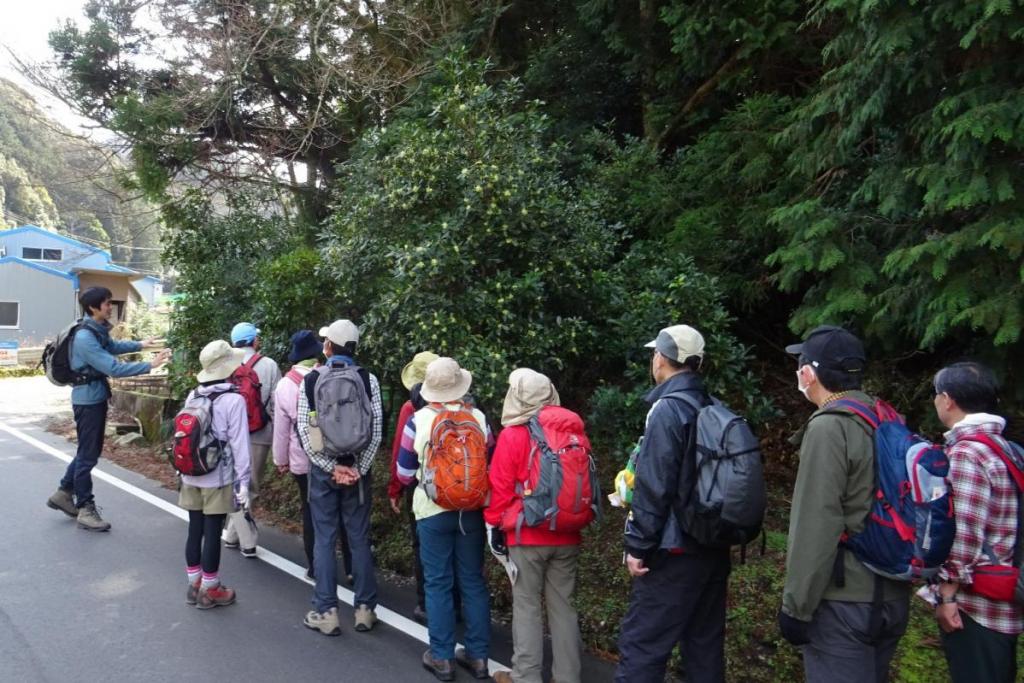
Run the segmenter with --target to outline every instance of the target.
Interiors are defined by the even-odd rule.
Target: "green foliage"
[[[805,188],[780,206],[771,216],[784,242],[769,258],[785,290],[802,292],[802,304],[792,320],[793,329],[804,330],[823,321],[849,321],[868,331],[881,348],[931,348],[951,342],[962,349],[1013,358],[1020,342],[1024,237],[1024,207],[1017,184],[1024,145],[1024,121],[1022,117],[1024,70],[1018,58],[1024,13],[1006,4],[943,2],[915,5],[836,1],[821,4],[808,20],[814,26],[839,26],[822,52],[827,69],[814,93],[796,108],[776,142],[787,150],[789,167]]]

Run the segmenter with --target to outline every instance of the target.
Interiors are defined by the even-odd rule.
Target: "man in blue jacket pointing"
[[[111,525],[100,517],[94,502],[91,473],[101,454],[104,437],[110,392],[108,377],[125,377],[146,374],[166,363],[171,352],[167,349],[161,351],[152,362],[124,363],[114,356],[141,351],[144,346],[152,344],[153,340],[140,341],[117,341],[110,338],[111,291],[104,287],[90,287],[80,295],[79,302],[85,315],[82,327],[76,332],[71,345],[70,369],[88,376],[88,381],[75,385],[72,390],[72,404],[78,442],[76,456],[69,464],[57,490],[47,501],[47,506],[76,518],[79,527],[90,531],[108,531]]]

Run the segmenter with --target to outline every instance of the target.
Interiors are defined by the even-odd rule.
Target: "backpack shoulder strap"
[[[303,381],[303,375],[294,369],[290,369],[285,376],[297,386],[301,386]]]
[[[542,427],[539,420],[539,415],[534,415],[528,420],[527,425],[528,431],[531,438],[537,445],[540,450],[546,454],[551,450],[546,438]]]
[[[832,408],[839,408],[839,410],[830,410],[820,414],[852,414],[860,418],[870,426],[874,430],[878,429],[881,423],[880,419],[874,408],[862,402],[851,399],[841,399],[832,403]]]
[[[664,399],[670,399],[682,401],[694,410],[695,416],[699,414],[702,409],[706,406],[695,397],[693,391],[687,390],[680,390],[682,391],[670,392],[659,398]]]
[[[1006,447],[987,434],[981,433],[975,433],[961,440],[979,443],[985,445],[997,455],[1003,463],[1014,482],[1019,492],[1024,492],[1024,473],[1006,452]]]

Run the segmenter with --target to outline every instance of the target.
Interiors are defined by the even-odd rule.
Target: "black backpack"
[[[85,323],[84,319],[71,324],[60,332],[54,341],[48,342],[44,349],[40,362],[50,382],[58,386],[74,386],[86,384],[104,376],[91,368],[87,368],[85,372],[74,372],[71,367],[71,354],[74,337],[79,330],[83,328],[87,329],[95,335],[98,341],[102,344],[99,334]]]

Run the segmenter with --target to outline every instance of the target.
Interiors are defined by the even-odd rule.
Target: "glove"
[[[780,610],[778,615],[779,629],[784,639],[794,646],[798,646],[805,645],[811,642],[809,634],[810,622],[799,620],[786,614]]]
[[[505,532],[498,528],[490,527],[489,542],[492,552],[498,555],[508,555],[509,551],[507,546]]]
[[[249,507],[250,499],[248,486],[243,485],[238,487],[238,490],[235,495],[236,502],[240,508],[245,509]]]

